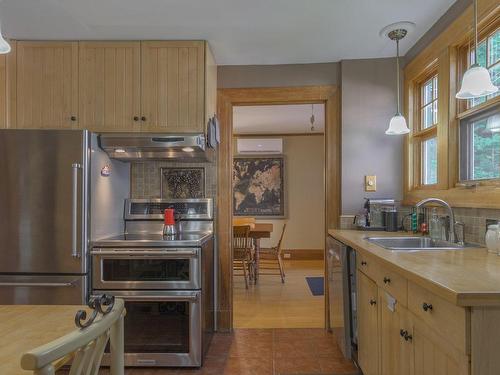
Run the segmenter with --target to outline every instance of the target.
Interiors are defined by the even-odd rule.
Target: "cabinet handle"
[[[412,335],[411,335],[407,332],[406,331],[404,337],[405,341],[412,341]]]
[[[372,305],[376,305],[376,303],[377,303],[375,299],[372,299],[369,301],[370,305],[374,306]]]
[[[431,310],[432,311],[433,309],[433,305],[431,304],[427,304],[429,303],[424,302],[422,306],[423,310],[427,312],[427,311]]]
[[[133,120],[137,122],[138,120],[139,122],[139,117],[138,116],[134,116],[133,119]]]
[[[385,284],[389,284],[391,281],[391,279],[387,277],[384,277],[383,281]]]
[[[146,121],[146,117],[144,116],[142,116],[141,119],[141,121]]]
[[[76,121],[77,119],[77,117],[75,116],[71,116],[70,119],[72,121]]]
[[[400,331],[400,336],[404,338],[408,333],[406,330],[402,329]]]
[[[368,265],[367,264],[367,262],[365,261],[361,261],[361,265],[364,266]]]

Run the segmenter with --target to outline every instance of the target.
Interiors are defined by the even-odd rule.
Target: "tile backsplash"
[[[455,218],[456,221],[461,222],[465,224],[465,241],[467,242],[485,245],[485,237],[487,220],[491,220],[500,221],[500,209],[474,208],[454,208]],[[340,219],[340,225],[341,229],[355,229],[353,222],[354,215],[342,215]],[[401,209],[400,221],[404,215],[410,212],[411,207],[401,207]],[[443,209],[439,209],[438,213],[443,216],[444,212]]]
[[[210,163],[192,163],[161,161],[149,161],[147,162],[134,162],[131,166],[131,198],[161,198],[161,168],[182,168],[203,167],[205,170],[205,197],[216,198],[217,184],[216,178],[217,172],[217,166],[216,162]]]

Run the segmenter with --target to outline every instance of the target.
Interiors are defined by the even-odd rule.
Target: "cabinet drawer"
[[[375,280],[379,287],[386,291],[394,297],[400,303],[404,306],[407,306],[408,284],[407,279],[396,272],[389,270],[383,266],[379,265],[379,266],[376,270]]]
[[[414,283],[409,282],[408,289],[408,309],[433,329],[440,333],[446,341],[452,344],[463,353],[468,354],[469,352],[467,322],[468,311],[464,308],[456,306]]]
[[[377,270],[379,266],[376,261],[375,261],[371,258],[367,257],[359,252],[358,251],[356,255],[357,261],[357,268],[367,276],[371,278],[371,279],[375,281],[377,273]]]

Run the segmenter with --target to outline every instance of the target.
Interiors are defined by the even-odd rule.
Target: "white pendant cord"
[[[474,23],[474,64],[472,65],[478,65],[478,55],[477,57],[478,49],[478,37],[477,18],[477,0],[474,0],[473,3]]]

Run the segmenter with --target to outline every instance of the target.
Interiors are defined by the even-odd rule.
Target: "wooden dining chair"
[[[245,280],[245,286],[248,290],[249,282],[255,279],[255,264],[253,250],[252,240],[249,236],[250,230],[250,225],[233,226],[233,271],[235,276],[243,276]]]
[[[34,375],[54,375],[58,369],[71,363],[68,375],[97,375],[107,343],[110,342],[111,375],[124,375],[124,347],[123,318],[125,314],[124,301],[120,299],[113,299],[113,304],[104,312],[100,305],[96,308],[101,311],[91,313],[92,317],[85,323],[80,323],[87,318],[87,313],[82,310],[78,312],[75,321],[80,328],[62,337],[23,354],[21,358],[21,366],[23,370],[32,371]],[[99,312],[103,314],[101,319],[97,319]]]
[[[282,247],[283,239],[286,227],[286,222],[283,226],[279,240],[277,246],[270,248],[261,248],[259,252],[260,256],[259,263],[259,275],[280,275],[282,283],[286,282],[285,281],[285,275],[283,263],[282,252]]]

